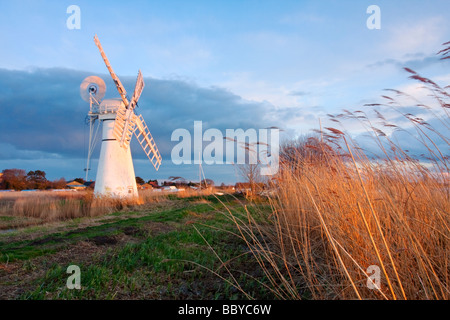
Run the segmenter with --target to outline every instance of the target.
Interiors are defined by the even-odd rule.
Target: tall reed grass
[[[168,195],[174,195],[179,198],[184,198],[196,196],[205,196],[214,194],[215,190],[211,187],[200,191],[188,189],[180,192],[169,192],[149,190],[139,190],[139,194],[137,198],[123,199],[105,196],[103,197],[95,196],[93,191],[77,191],[79,192],[63,191],[58,192],[48,191],[24,192],[9,192],[0,194],[0,216],[11,216],[35,218],[43,222],[74,219],[84,217],[95,217],[126,209],[136,209],[140,206],[145,204],[161,202],[167,200]]]
[[[359,146],[344,130],[330,127],[320,132],[318,136],[289,143],[282,150],[279,175],[271,183],[273,197],[269,198],[272,208],[270,215],[261,218],[249,213],[243,219],[232,215],[242,237],[265,273],[270,285],[265,284],[277,298],[288,299],[449,299],[450,215],[448,149],[450,144],[448,137],[450,125],[448,110],[450,103],[449,87],[442,88],[434,82],[419,75],[411,69],[406,69],[423,87],[434,101],[433,105],[422,103],[402,92],[394,89],[395,97],[385,96],[386,104],[372,104],[365,107],[375,107],[376,122],[383,127],[377,127],[367,111],[344,111],[342,115],[330,116],[333,121],[344,126],[347,119],[360,121],[370,135],[379,152],[378,157]],[[384,130],[407,131],[419,146],[425,151],[422,156],[414,157]],[[405,98],[412,98],[419,110],[433,113],[431,119],[439,125],[439,130],[421,117],[406,112],[402,104]],[[388,121],[381,111],[393,110],[404,119],[402,127]],[[379,270],[380,283],[376,282]]]
[[[126,208],[132,208],[141,204],[159,201],[166,196],[165,195],[142,191],[139,195],[139,199],[122,199],[111,197],[104,197],[94,196],[93,191],[63,192],[40,191],[36,192],[9,192],[0,195],[0,215],[5,216],[11,216],[35,218],[42,222],[46,222],[72,219],[84,217],[95,217],[122,210]]]
[[[88,191],[84,192],[39,192],[14,194],[8,195],[10,206],[4,208],[2,214],[7,215],[37,218],[44,221],[48,221],[65,220],[83,217],[93,217],[107,213],[114,207],[112,201],[109,199],[94,198],[93,193]],[[3,197],[2,202],[4,203],[8,200]]]
[[[275,241],[288,275],[283,286],[288,297],[299,297],[298,279],[305,282],[299,287],[306,290],[313,298],[330,298],[437,299],[449,298],[448,274],[450,229],[448,187],[426,169],[414,163],[389,163],[388,168],[373,163],[354,150],[350,149],[351,161],[334,154],[325,154],[326,163],[322,166],[307,165],[300,168],[284,168],[280,174],[271,218],[275,226],[270,235]],[[381,290],[370,290],[368,284],[371,278],[368,268],[374,265],[381,271]],[[276,263],[269,254],[271,264]]]

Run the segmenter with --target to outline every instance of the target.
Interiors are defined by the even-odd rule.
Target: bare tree
[[[237,165],[239,173],[244,179],[246,183],[248,183],[250,190],[250,194],[251,196],[255,195],[258,190],[259,185],[261,184],[263,179],[262,178],[260,174],[260,167],[259,163],[255,164],[249,163],[247,164]]]

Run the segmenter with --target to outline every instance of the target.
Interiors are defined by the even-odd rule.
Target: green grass
[[[10,216],[0,216],[0,222],[6,221],[5,222],[13,221],[15,218]]]
[[[252,278],[258,276],[260,280],[265,278],[262,274],[258,274],[258,266],[249,253],[244,241],[229,232],[236,232],[234,224],[227,216],[223,206],[217,198],[211,197],[201,200],[196,197],[181,199],[169,199],[170,205],[159,211],[118,212],[109,215],[109,219],[99,225],[76,228],[62,232],[47,233],[36,238],[9,242],[0,242],[0,262],[22,261],[22,268],[28,272],[46,271],[45,273],[27,283],[28,289],[16,298],[25,299],[219,299],[240,299],[248,297],[230,283],[238,282],[245,292],[260,298],[271,298],[267,290]],[[95,253],[86,252],[89,258],[76,256],[52,264],[51,254],[66,250],[78,245],[81,241],[94,243],[105,250]],[[66,282],[70,275],[65,272],[70,264],[78,265],[81,270],[81,290],[67,289]],[[237,215],[245,213],[245,209],[233,198],[224,196],[220,198]],[[111,246],[108,240],[119,239],[127,235],[132,241],[118,242]],[[220,260],[227,262],[224,267]]]
[[[72,231],[62,232],[55,232],[50,235],[41,236],[35,239],[8,243],[0,242],[0,262],[11,261],[18,259],[27,259],[31,257],[36,257],[40,254],[46,254],[48,247],[64,247],[70,244],[83,240],[88,240],[94,237],[105,236],[113,236],[121,233],[125,227],[138,227],[144,222],[150,221],[161,222],[178,222],[186,216],[189,210],[199,213],[207,212],[211,207],[204,204],[193,206],[190,210],[185,209],[180,209],[154,213],[148,213],[145,217],[121,219],[96,226],[89,227]],[[39,230],[43,230],[44,227],[31,227],[23,232],[33,232]]]

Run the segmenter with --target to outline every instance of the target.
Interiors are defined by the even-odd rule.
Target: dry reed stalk
[[[371,201],[366,189],[359,170],[352,152],[344,136],[343,138],[348,150],[352,160],[362,188],[365,196],[370,208],[373,218],[376,223],[377,228],[379,233],[381,237],[385,248],[388,254],[389,259],[393,267],[396,277],[401,289],[404,298],[406,301],[406,296],[394,262],[388,245],[386,241],[385,237],[378,218]],[[386,273],[383,264],[383,271],[386,276],[390,290],[395,300],[397,299],[390,280]],[[358,209],[360,209],[359,204],[358,205]]]
[[[324,152],[319,163],[300,161],[284,163],[272,188],[276,196],[269,200],[273,210],[267,218],[272,221],[271,227],[263,227],[248,214],[247,218],[231,218],[238,227],[239,236],[245,240],[279,298],[300,299],[305,286],[313,299],[396,299],[399,294],[404,299],[449,299],[448,255],[450,215],[450,204],[446,185],[441,176],[423,167],[413,160],[397,159],[389,160],[382,166],[371,161],[361,152],[347,143],[348,153]],[[374,264],[379,265],[382,271],[382,287],[371,290],[363,284],[371,280],[364,268]],[[363,212],[371,212],[368,216]]]

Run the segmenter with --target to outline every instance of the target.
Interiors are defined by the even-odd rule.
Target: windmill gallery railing
[[[119,105],[115,103],[109,104],[105,104],[105,102],[100,105],[94,105],[94,103],[91,107],[91,113],[94,114],[101,114],[112,113],[116,113],[119,108]]]

